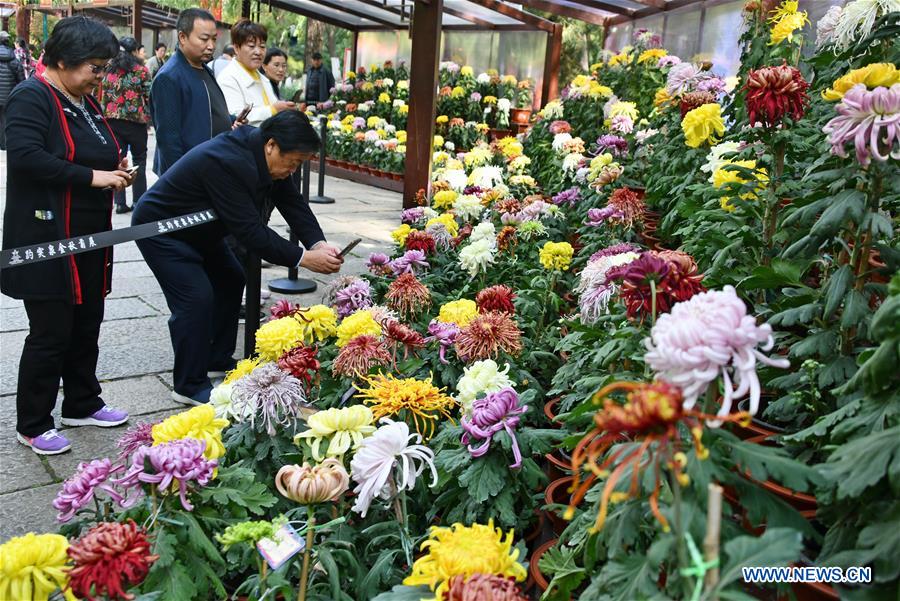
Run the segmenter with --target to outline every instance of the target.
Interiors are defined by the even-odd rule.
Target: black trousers
[[[84,418],[102,408],[104,403],[100,396],[101,388],[96,376],[96,369],[99,353],[98,340],[104,313],[104,283],[105,255],[103,250],[75,255],[82,292],[82,304],[77,305],[64,301],[24,301],[30,329],[25,341],[19,365],[17,392],[17,429],[20,434],[30,437],[37,436],[55,427],[51,413],[55,405],[60,382],[62,378],[64,395],[62,415],[68,418]]]
[[[165,235],[136,241],[145,260],[159,282],[172,315],[168,321],[175,358],[174,373],[174,390],[189,397],[212,386],[206,372],[233,368],[242,293],[245,283],[243,272],[236,258],[223,239],[205,248],[198,248],[186,242]]]
[[[122,153],[129,149],[132,155],[132,166],[139,167],[132,184],[133,204],[137,204],[141,196],[146,192],[147,186],[146,168],[148,149],[148,126],[136,122],[118,119],[110,119],[109,123],[119,142]],[[126,194],[124,189],[115,193],[115,204],[122,206],[126,205]]]
[[[6,105],[0,105],[0,150],[6,150],[6,135],[5,131],[6,121]]]

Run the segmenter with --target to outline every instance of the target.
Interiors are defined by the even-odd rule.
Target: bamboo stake
[[[721,486],[711,482],[708,487],[708,504],[706,533],[703,544],[705,562],[712,562],[718,559],[719,555],[723,490]],[[707,591],[713,590],[719,581],[719,567],[717,562],[706,572],[705,585]],[[716,601],[717,597],[713,596],[711,601]]]

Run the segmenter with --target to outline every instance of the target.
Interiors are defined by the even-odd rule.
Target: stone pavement
[[[103,397],[110,404],[130,411],[132,425],[142,421],[155,421],[185,408],[170,399],[173,357],[167,328],[168,309],[158,284],[132,242],[116,246],[112,292],[106,303],[106,313],[100,336],[100,354],[97,372],[103,388]],[[72,474],[79,462],[115,455],[115,441],[127,426],[107,430],[91,427],[65,429],[65,433],[73,442],[73,451],[54,457],[39,457],[15,441],[15,396],[19,358],[28,327],[27,318],[21,301],[0,295],[0,542],[29,531],[52,531],[56,529],[55,512],[51,505],[62,481]],[[363,239],[345,263],[342,274],[356,274],[365,271],[365,260],[370,252],[387,250],[391,242],[389,232],[398,225],[402,199],[399,194],[328,177],[325,192],[338,201],[331,205],[312,205],[328,240],[342,247],[357,236]],[[318,302],[326,284],[335,277],[301,272],[300,276],[316,280],[319,284],[318,291],[308,295],[285,297],[295,302],[314,304]],[[6,201],[6,152],[0,152],[0,216]],[[287,276],[285,267],[263,269],[262,282]],[[271,223],[275,230],[287,238],[286,223],[276,211]],[[113,215],[113,228],[126,227],[130,222],[130,214]],[[243,327],[238,336],[238,356],[242,354]],[[271,305],[280,295],[274,294],[267,304]],[[155,148],[151,134],[150,157]],[[152,172],[147,172],[151,183],[156,179]],[[58,424],[58,406],[55,412]]]

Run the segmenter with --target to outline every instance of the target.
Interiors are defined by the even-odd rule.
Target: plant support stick
[[[705,586],[707,591],[714,590],[719,580],[719,569],[717,561],[719,554],[723,488],[715,483],[709,483],[708,488],[708,499],[706,533],[703,544],[704,559],[707,564],[713,563],[705,575]],[[716,601],[717,597],[713,596],[711,601]]]
[[[313,543],[315,520],[315,511],[313,505],[308,505],[308,514],[307,527],[303,559],[302,564],[298,601],[305,601],[308,581],[310,555]]]

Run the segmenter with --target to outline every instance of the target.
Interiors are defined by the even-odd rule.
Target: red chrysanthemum
[[[646,207],[643,200],[644,192],[640,191],[636,191],[629,188],[619,188],[612,193],[607,203],[607,206],[613,208],[622,216],[618,218],[629,227],[636,222],[642,222],[645,214]]]
[[[436,244],[434,239],[429,233],[421,231],[415,230],[409,233],[405,241],[405,250],[419,250],[423,252],[427,255],[430,255],[434,253],[436,249]]]
[[[516,296],[512,289],[505,285],[496,285],[481,290],[476,296],[476,303],[481,313],[496,312],[515,314],[515,309],[513,302]]]
[[[514,578],[478,573],[467,578],[463,575],[454,576],[449,582],[449,588],[446,594],[447,601],[526,601],[527,599],[521,592]]]
[[[285,299],[280,299],[270,308],[271,315],[270,320],[274,320],[294,315],[299,311],[300,305],[292,303]]]
[[[392,319],[387,319],[382,322],[383,333],[393,350],[394,359],[396,360],[397,348],[402,346],[404,350],[404,359],[406,359],[411,350],[414,354],[416,350],[425,346],[425,339],[421,334],[408,326]]]
[[[505,251],[508,249],[514,249],[517,243],[517,229],[513,226],[504,226],[498,234],[497,237],[497,246],[500,251]]]
[[[688,299],[706,289],[701,285],[702,275],[697,274],[696,264],[690,256],[678,251],[665,251],[661,253],[649,251],[641,254],[639,258],[626,265],[611,269],[606,275],[607,281],[621,281],[620,295],[626,305],[628,317],[636,318],[650,315],[654,308],[654,290],[656,315],[669,312],[674,304]]]
[[[680,104],[681,116],[683,119],[687,113],[705,104],[716,103],[716,97],[712,92],[706,91],[694,91],[686,93],[682,96]]]
[[[515,214],[522,210],[522,205],[520,201],[512,197],[497,201],[494,205],[494,208],[498,214],[508,213]]]
[[[467,223],[460,228],[456,237],[451,240],[451,245],[455,248],[462,244],[471,234],[473,229],[472,224]]]
[[[385,298],[389,307],[396,310],[405,318],[416,314],[429,306],[431,302],[431,295],[427,287],[418,280],[413,273],[403,273],[389,285]]]
[[[312,384],[313,377],[317,375],[320,368],[320,363],[317,359],[317,347],[313,347],[301,345],[290,350],[285,353],[278,359],[277,364],[279,368],[295,377],[304,383],[306,389],[308,390]]]
[[[387,366],[391,361],[391,356],[383,342],[371,335],[361,335],[352,339],[342,347],[332,365],[332,370],[335,375],[347,377],[361,377],[367,375],[371,368],[378,366]]]
[[[750,70],[747,81],[742,90],[746,91],[746,104],[751,124],[761,122],[768,127],[779,125],[784,117],[788,116],[797,121],[801,119],[809,102],[809,98],[806,92],[810,84],[805,81],[800,71],[794,67],[784,64],[780,66],[765,67],[758,70]]]
[[[98,524],[69,546],[67,552],[74,562],[74,566],[69,573],[69,587],[76,596],[92,601],[96,598],[129,600],[134,599],[134,595],[128,594],[125,589],[143,581],[152,563],[159,557],[150,553],[150,547],[145,531],[130,520],[126,523],[106,522]]]
[[[455,341],[455,346],[458,356],[466,362],[495,358],[503,351],[511,355],[516,355],[522,350],[521,331],[510,314],[495,312],[480,314],[470,321],[468,325],[461,330]]]

